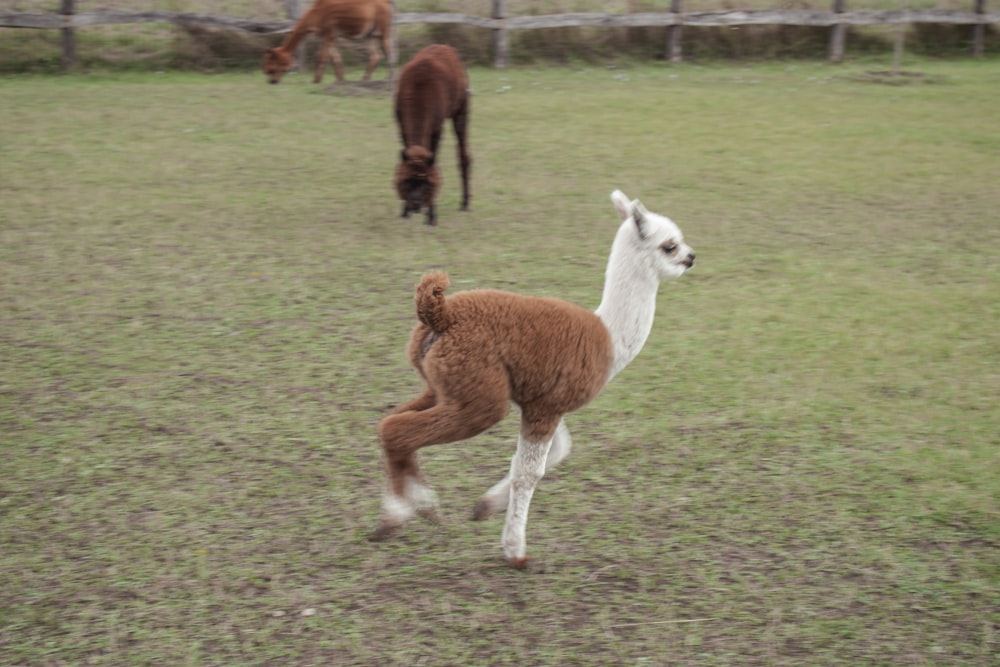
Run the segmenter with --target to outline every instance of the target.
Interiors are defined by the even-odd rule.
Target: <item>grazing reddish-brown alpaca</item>
[[[468,210],[469,198],[469,172],[472,160],[467,148],[467,130],[469,115],[468,77],[460,57],[454,49],[445,45],[431,45],[417,52],[400,72],[395,104],[395,112],[403,145],[401,161],[396,170],[395,183],[398,195],[403,201],[402,218],[426,208],[426,223],[434,226],[436,219],[434,201],[440,186],[440,169],[435,163],[445,120],[451,119],[458,143],[458,160],[461,173],[463,191],[461,209]]]
[[[659,282],[679,276],[694,265],[695,256],[676,225],[667,218],[647,211],[637,200],[630,201],[617,189],[611,197],[622,221],[612,247],[601,304],[594,312],[558,299],[526,296],[494,290],[467,291],[444,297],[449,278],[441,272],[425,275],[416,289],[417,324],[407,347],[410,359],[425,381],[424,394],[392,411],[379,425],[389,485],[374,539],[385,539],[416,514],[437,519],[437,498],[421,476],[415,455],[421,447],[471,438],[503,419],[512,401],[521,411],[520,434],[508,476],[488,490],[477,502],[473,518],[482,519],[507,507],[501,545],[507,560],[514,568],[526,567],[525,533],[529,504],[536,485],[545,472],[568,456],[572,444],[562,417],[593,399],[607,382],[638,354],[651,330]]]
[[[392,6],[390,0],[316,0],[315,4],[298,20],[291,31],[279,46],[267,50],[263,58],[263,70],[269,82],[276,85],[295,63],[294,52],[303,39],[310,33],[318,33],[322,40],[322,44],[317,55],[314,83],[321,83],[327,59],[332,61],[337,81],[344,81],[342,58],[337,47],[337,37],[366,40],[369,54],[369,60],[363,79],[368,81],[381,59],[379,47],[387,60],[389,70],[388,79],[393,79],[391,54],[390,27],[392,19]]]

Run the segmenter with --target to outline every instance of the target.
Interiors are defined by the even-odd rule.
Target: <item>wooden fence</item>
[[[666,27],[666,53],[671,61],[682,61],[681,36],[684,28],[760,25],[778,25],[830,27],[828,57],[836,62],[843,58],[847,26],[895,25],[900,26],[922,23],[968,25],[972,28],[972,54],[982,56],[986,25],[1000,23],[1000,12],[986,12],[986,0],[972,0],[971,11],[940,10],[846,11],[846,0],[832,0],[831,11],[795,10],[736,10],[701,12],[683,12],[683,0],[671,0],[670,11],[623,14],[589,13],[572,13],[555,15],[507,16],[505,0],[492,0],[490,17],[450,13],[396,13],[395,24],[457,24],[474,26],[492,31],[495,68],[505,68],[509,54],[508,31],[568,27]],[[68,68],[76,64],[75,29],[96,25],[157,22],[241,31],[259,34],[276,34],[288,32],[294,24],[292,20],[258,21],[215,15],[161,11],[126,12],[116,11],[75,12],[75,0],[62,0],[61,12],[52,14],[0,13],[0,27],[17,28],[58,29],[62,31],[63,65]],[[297,0],[287,0],[289,16],[297,16],[299,12]]]

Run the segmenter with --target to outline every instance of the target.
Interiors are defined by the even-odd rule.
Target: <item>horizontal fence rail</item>
[[[682,13],[654,12],[627,14],[581,13],[493,18],[454,13],[398,13],[395,18],[395,24],[459,24],[494,30],[513,30],[576,27],[657,27],[676,26],[720,27],[748,25],[785,25],[827,27],[842,24],[851,26],[890,25],[923,23],[940,24],[1000,24],[1000,12],[971,12],[927,9],[922,10],[856,11],[842,13],[806,10],[738,10]],[[278,34],[290,31],[295,22],[289,20],[259,21],[207,14],[161,11],[126,12],[122,11],[97,11],[66,14],[0,13],[0,27],[50,29],[79,28],[96,25],[158,22],[239,30],[257,34]]]
[[[472,26],[493,31],[495,48],[494,65],[504,67],[508,58],[506,31],[576,27],[614,28],[663,27],[676,31],[683,27],[721,27],[755,25],[780,25],[826,27],[832,28],[830,58],[838,61],[843,55],[843,29],[849,26],[862,26],[924,24],[973,25],[973,54],[982,55],[983,26],[1000,23],[1000,12],[985,12],[985,0],[973,0],[974,11],[931,9],[875,11],[835,11],[844,4],[841,0],[834,0],[834,11],[792,10],[735,10],[700,12],[643,12],[627,14],[571,13],[555,15],[503,16],[503,3],[494,0],[494,17],[475,16],[457,13],[397,13],[393,22],[397,25],[436,24],[456,24]],[[261,35],[287,33],[295,23],[291,20],[259,21],[207,14],[163,11],[145,11],[135,12],[115,11],[73,12],[73,0],[63,0],[63,12],[47,14],[0,13],[0,28],[59,29],[64,31],[64,37],[74,29],[97,25],[145,23],[164,23],[241,31]],[[667,34],[671,43],[668,48],[672,60],[680,60],[679,33],[673,32]],[[64,55],[64,63],[71,65],[74,58]]]

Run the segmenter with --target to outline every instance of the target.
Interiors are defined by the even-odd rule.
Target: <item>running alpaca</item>
[[[474,290],[443,296],[450,279],[442,272],[426,274],[416,289],[417,324],[408,345],[408,356],[427,384],[423,395],[393,410],[379,425],[389,485],[373,540],[387,539],[416,514],[437,521],[437,496],[424,482],[415,455],[421,447],[468,439],[486,430],[504,417],[513,401],[521,411],[520,433],[508,475],[479,498],[473,517],[480,520],[507,507],[501,547],[508,563],[519,570],[527,566],[525,534],[529,504],[538,480],[570,453],[571,440],[562,416],[585,405],[640,352],[652,328],[659,282],[680,276],[694,265],[695,255],[672,220],[646,210],[638,200],[631,201],[618,189],[610,196],[622,221],[612,246],[601,303],[595,313],[560,299],[526,296],[494,290]]]
[[[343,82],[344,78],[342,58],[337,47],[337,38],[341,36],[353,39],[365,39],[370,57],[362,80],[368,81],[381,59],[379,46],[387,59],[389,81],[393,79],[390,31],[393,10],[390,0],[316,0],[315,4],[298,20],[291,31],[278,47],[267,49],[263,58],[262,67],[270,84],[277,84],[295,63],[294,53],[301,41],[309,34],[315,32],[322,38],[322,44],[317,54],[314,83],[321,83],[327,58],[331,59],[337,80]]]

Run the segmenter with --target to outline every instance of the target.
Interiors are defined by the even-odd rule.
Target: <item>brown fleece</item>
[[[562,416],[585,405],[600,392],[612,367],[613,347],[607,328],[593,312],[560,299],[520,295],[496,290],[474,290],[443,296],[449,281],[444,272],[426,274],[415,291],[419,324],[413,329],[408,348],[409,359],[427,383],[423,395],[397,408],[380,422],[379,430],[393,490],[402,496],[407,475],[420,476],[414,455],[421,447],[472,438],[505,417],[511,400],[521,406],[523,436],[537,442],[551,438]]]

